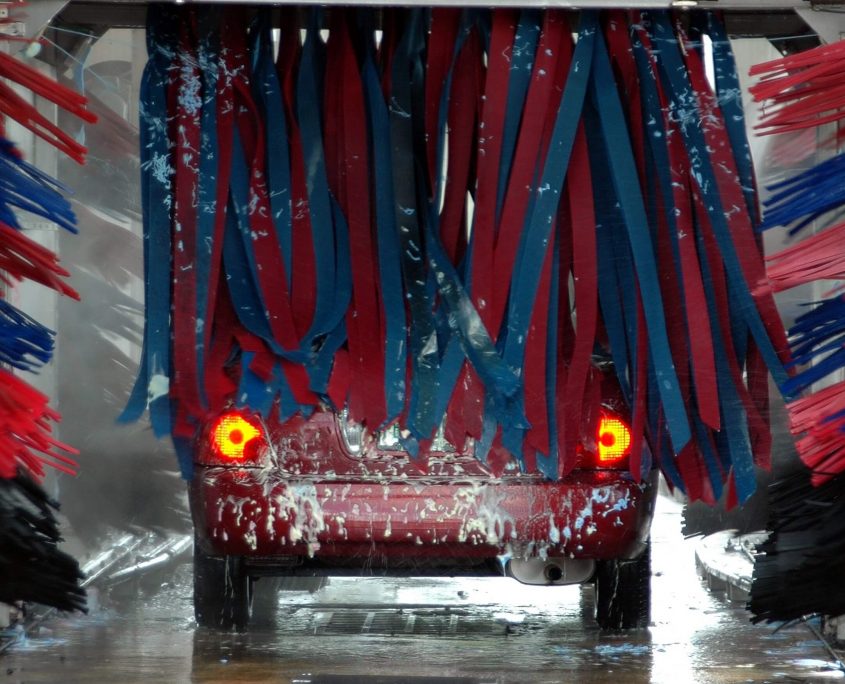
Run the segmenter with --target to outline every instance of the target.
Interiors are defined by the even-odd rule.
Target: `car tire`
[[[194,604],[196,621],[200,626],[223,630],[235,629],[241,632],[248,627],[252,608],[252,584],[242,558],[236,556],[214,557],[206,554],[195,544],[194,553]]]
[[[276,621],[280,588],[279,577],[262,577],[253,579],[251,583],[252,591],[252,604],[250,620],[250,625],[256,627],[265,627],[274,625]]]
[[[638,558],[631,560],[611,560],[598,562],[595,577],[596,601],[596,621],[602,630],[617,630],[647,628],[650,622],[651,584],[650,541],[644,551]]]
[[[306,592],[313,594],[329,584],[329,578],[322,576],[297,576],[285,575],[283,576],[268,576],[252,580],[252,608],[250,625],[262,627],[275,625],[280,592]]]

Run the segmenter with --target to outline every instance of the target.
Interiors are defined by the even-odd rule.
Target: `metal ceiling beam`
[[[28,39],[36,38],[63,8],[67,4],[67,0],[42,0],[22,6],[16,5],[0,0],[0,10],[5,9],[11,22],[3,32]],[[13,53],[26,47],[26,43],[14,41],[9,43],[9,49]]]
[[[574,9],[609,8],[655,9],[663,8],[741,10],[763,12],[781,10],[808,9],[836,5],[845,6],[845,0],[402,0],[401,6],[434,6],[485,7],[511,6],[554,7]],[[253,0],[247,2],[240,0],[171,0],[176,4],[206,4],[277,5],[293,4],[302,5],[387,6],[398,4],[393,0]],[[99,6],[103,11],[118,10],[150,4],[144,0],[71,0],[70,5]]]
[[[727,27],[730,35],[737,37],[782,37],[810,34],[811,30],[796,12],[796,8],[809,8],[809,3],[803,0],[701,0],[695,9],[719,9],[725,12]],[[136,0],[121,0],[106,2],[102,0],[72,0],[59,16],[63,24],[89,27],[104,26],[119,28],[144,26],[147,3]],[[411,5],[502,6],[509,4],[521,6],[547,6],[576,9],[581,8],[625,7],[649,9],[665,9],[672,4],[667,0],[635,0],[628,2],[617,0],[559,0],[553,3],[546,0],[445,0],[404,0],[403,5]],[[340,3],[335,0],[318,0],[321,5],[341,4],[348,6],[379,6],[390,4],[389,0],[376,0],[372,2],[350,0]],[[266,4],[280,5],[280,2],[266,3],[257,2],[253,5]]]
[[[832,43],[841,40],[845,35],[845,13],[838,11],[825,11],[820,8],[818,10],[810,9],[800,9],[795,11],[819,36],[822,41],[826,43]]]

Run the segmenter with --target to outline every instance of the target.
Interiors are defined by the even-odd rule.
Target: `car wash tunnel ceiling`
[[[591,0],[546,2],[542,0],[531,0],[524,2],[492,2],[488,0],[440,0],[433,2],[425,0],[407,0],[403,5],[472,7],[490,7],[501,6],[570,8],[574,11],[584,8],[607,8],[616,7],[656,9],[665,8],[723,10],[727,31],[732,38],[766,37],[783,53],[800,52],[818,45],[818,39],[814,34],[837,30],[839,22],[831,12],[844,4],[836,1],[778,0],[763,2],[752,0],[643,0],[621,3],[610,0]],[[88,0],[65,2],[61,0],[51,0],[28,10],[31,18],[25,29],[27,36],[37,35],[49,21],[56,26],[81,28],[95,39],[111,28],[140,28],[144,26],[148,3],[131,0]],[[50,38],[63,49],[71,53],[88,39],[67,33],[56,34]],[[304,7],[310,4],[373,7],[386,6],[391,2],[329,1],[295,3]],[[45,49],[43,60],[61,64],[62,55],[50,55],[51,50]],[[248,3],[255,6],[294,4],[294,3],[258,2]],[[219,4],[232,4],[227,0],[219,0]]]

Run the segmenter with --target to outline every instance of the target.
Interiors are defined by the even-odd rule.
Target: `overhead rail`
[[[732,37],[775,37],[803,35],[808,32],[808,15],[817,14],[825,19],[821,22],[825,25],[838,10],[833,10],[830,0],[635,0],[625,2],[615,0],[403,0],[402,6],[504,7],[508,6],[531,7],[555,7],[574,10],[597,8],[622,7],[634,9],[660,9],[675,8],[681,10],[707,9],[724,11],[727,30]],[[145,25],[147,2],[135,0],[71,0],[62,10],[58,18],[61,24],[67,26],[111,28],[139,28]],[[383,7],[397,4],[389,0],[304,0],[297,2],[270,2],[258,0],[249,5],[330,5]],[[221,0],[209,0],[218,4],[247,4]],[[836,1],[845,10],[845,0]],[[184,0],[186,5],[196,0]]]
[[[656,9],[683,8],[768,11],[804,8],[816,8],[845,7],[845,0],[404,0],[400,3],[390,0],[309,0],[290,2],[275,0],[252,0],[248,3],[241,0],[173,0],[177,4],[207,3],[224,4],[277,5],[291,4],[304,5],[382,6],[398,5],[409,6],[507,7],[511,6],[522,7],[526,6],[580,9],[622,8],[643,9]],[[79,2],[73,1],[68,4],[79,6],[113,6],[115,10],[136,6],[143,6],[150,3],[137,0],[84,0]]]

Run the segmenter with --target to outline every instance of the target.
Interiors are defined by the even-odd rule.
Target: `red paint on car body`
[[[408,547],[425,547],[427,556],[454,556],[457,548],[474,547],[474,555],[494,557],[505,553],[527,557],[541,554],[600,559],[632,557],[641,551],[649,530],[656,488],[653,478],[637,485],[615,473],[580,472],[559,483],[510,479],[445,483],[289,479],[244,468],[201,467],[191,487],[195,527],[206,552],[215,555],[352,555],[362,545],[388,555],[405,553]]]
[[[585,464],[558,483],[519,473],[515,463],[497,477],[473,456],[471,442],[453,452],[428,452],[421,461],[415,461],[402,451],[379,448],[376,437],[365,432],[358,453],[351,453],[344,441],[337,415],[320,410],[309,418],[297,417],[268,429],[264,447],[254,464],[220,465],[204,439],[197,444],[196,472],[189,489],[198,544],[210,555],[234,555],[257,558],[302,556],[334,560],[379,554],[395,559],[483,559],[506,555],[525,558],[541,555],[599,559],[628,558],[640,554],[648,535],[656,493],[656,472],[637,484],[626,471],[587,469]]]

